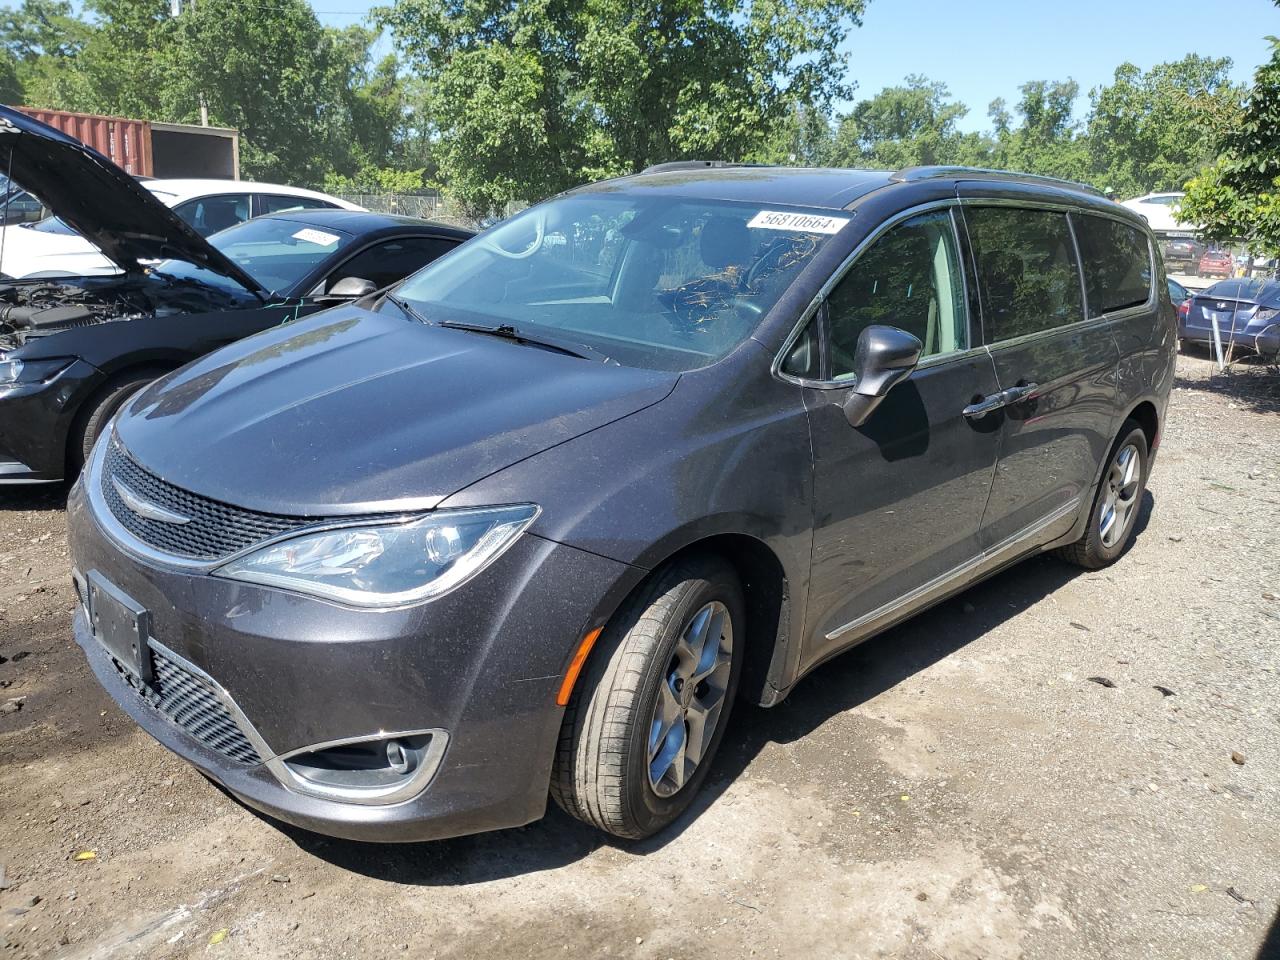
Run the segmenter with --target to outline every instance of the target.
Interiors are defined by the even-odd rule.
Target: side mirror
[[[373,282],[359,277],[344,277],[336,283],[323,295],[323,299],[334,299],[351,300],[360,298],[376,291],[377,287]]]
[[[850,424],[855,427],[863,425],[890,390],[909,376],[918,363],[923,346],[917,337],[896,327],[873,325],[864,329],[858,339],[854,359],[855,385],[844,402],[843,409]]]

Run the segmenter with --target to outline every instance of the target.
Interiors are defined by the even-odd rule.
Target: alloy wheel
[[[671,797],[684,786],[706,754],[722,715],[732,668],[733,625],[727,607],[719,601],[711,601],[696,612],[685,627],[675,647],[659,687],[652,714],[648,744],[648,773],[650,786],[660,797]]]
[[[1117,453],[1108,471],[1102,506],[1099,517],[1099,532],[1103,546],[1110,548],[1122,541],[1127,532],[1137,501],[1142,473],[1142,457],[1136,445],[1128,444]]]

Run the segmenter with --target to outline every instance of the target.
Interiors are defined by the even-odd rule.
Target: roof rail
[[[896,182],[911,182],[928,179],[943,178],[993,180],[1015,182],[1028,182],[1052,186],[1064,187],[1106,198],[1104,192],[1088,184],[1055,177],[1002,170],[955,165],[910,166],[895,172],[890,179]]]
[[[680,170],[758,166],[754,164],[746,164],[721,160],[679,160],[654,164],[643,169],[640,173],[645,174]]]

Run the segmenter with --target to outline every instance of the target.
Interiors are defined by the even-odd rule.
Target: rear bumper
[[[109,540],[86,504],[81,482],[69,498],[68,523],[73,565],[79,577],[94,571],[150,613],[151,637],[216,684],[234,705],[233,717],[251,731],[258,757],[237,760],[163,710],[131,684],[90,630],[82,607],[74,616],[74,632],[99,682],[142,728],[250,807],[311,831],[356,840],[396,842],[430,840],[526,824],[543,815],[563,711],[555,702],[558,686],[579,639],[611,592],[635,581],[635,568],[526,534],[474,580],[433,602],[402,610],[360,611],[286,592],[150,565],[127,554]],[[400,802],[380,805],[332,800],[297,791],[278,774],[282,755],[336,741],[406,730],[437,730],[447,734],[447,746],[424,790]]]
[[[1226,329],[1220,329],[1220,337],[1224,350],[1231,344],[1237,350],[1244,349],[1257,352],[1264,356],[1273,356],[1280,352],[1280,324],[1273,323],[1269,326],[1259,329],[1247,327],[1233,331]],[[1198,343],[1212,344],[1214,340],[1212,328],[1197,324],[1179,323],[1178,338]]]

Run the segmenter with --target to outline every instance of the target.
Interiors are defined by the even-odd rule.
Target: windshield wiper
[[[393,304],[403,312],[409,318],[424,324],[430,324],[424,315],[407,301],[391,293],[384,293],[383,298]]]
[[[568,355],[583,359],[609,363],[610,358],[603,353],[585,344],[523,332],[514,326],[507,324],[492,326],[455,321],[437,321],[436,326],[484,334],[519,343],[524,343],[553,350]]]

